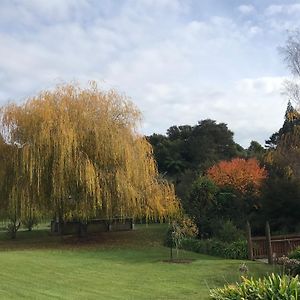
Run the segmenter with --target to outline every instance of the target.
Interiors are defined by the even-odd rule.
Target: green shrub
[[[247,259],[248,255],[247,243],[246,240],[238,240],[227,245],[227,246],[224,251],[225,255],[223,256],[227,258],[238,259]]]
[[[213,239],[200,240],[194,239],[188,238],[190,239],[183,239],[181,243],[181,247],[182,249],[199,253],[233,259],[247,259],[247,242],[243,240],[240,240],[232,243],[228,243]]]
[[[300,260],[291,258],[284,256],[281,257],[277,259],[277,263],[282,266],[282,272],[293,276],[300,274]]]
[[[242,277],[242,282],[235,285],[228,285],[223,288],[214,289],[210,291],[210,295],[211,299],[218,300],[230,300],[245,299],[254,300],[258,299],[271,300],[276,299],[281,300],[295,300],[299,299],[300,295],[300,284],[298,276],[294,277],[291,277],[287,275],[280,276],[280,275],[271,274],[270,276],[257,280],[252,278],[248,279],[249,278]]]
[[[295,259],[300,260],[300,247],[297,247],[297,248],[290,252],[288,256],[290,259]]]
[[[30,217],[29,217],[22,219],[22,224],[24,227],[25,228],[29,230],[27,231],[32,231],[33,227],[37,226],[39,221],[38,217],[34,216]]]
[[[224,222],[222,222],[221,226],[217,231],[215,235],[216,238],[224,242],[228,242],[228,243],[232,242],[237,241],[243,238],[243,232],[240,230],[234,225],[232,221],[228,220]]]

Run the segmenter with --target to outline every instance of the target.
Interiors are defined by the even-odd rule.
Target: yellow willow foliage
[[[6,157],[5,153],[6,151],[6,146],[3,139],[1,133],[0,136],[0,187],[2,187],[4,179],[5,173],[5,168],[4,161]]]
[[[59,86],[53,91],[46,91],[33,98],[27,100],[25,104],[21,105],[10,104],[2,108],[2,131],[6,133],[6,141],[11,145],[15,145],[20,154],[19,174],[23,179],[22,192],[17,193],[19,198],[23,199],[23,203],[28,203],[49,215],[55,215],[65,219],[86,219],[96,217],[104,217],[111,218],[115,216],[132,217],[163,218],[177,213],[179,207],[175,195],[173,187],[166,182],[159,179],[156,164],[153,158],[152,146],[135,130],[140,119],[140,113],[132,103],[125,97],[118,94],[114,91],[102,92],[93,82],[86,90],[74,85]],[[17,179],[11,185],[11,189],[16,197]],[[29,202],[25,198],[32,198]]]
[[[13,186],[18,183],[13,184],[13,180],[14,182],[16,177],[15,171],[18,167],[18,158],[17,160],[18,153],[17,149],[14,147],[5,143],[4,138],[0,132],[0,216],[3,220],[3,218],[7,218],[9,209],[9,197],[13,190]]]
[[[1,134],[0,135],[0,217],[3,218],[4,216],[4,211],[6,210],[7,204],[7,199],[8,195],[6,187],[7,180],[6,179],[7,161],[7,157],[9,154],[8,149]]]

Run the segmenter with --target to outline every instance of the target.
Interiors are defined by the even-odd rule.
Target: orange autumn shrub
[[[254,158],[249,159],[247,160],[239,158],[235,158],[230,161],[222,161],[210,168],[207,172],[208,177],[215,182],[218,186],[223,187],[230,187],[243,194],[244,194],[250,191],[257,195],[258,194],[263,181],[267,176],[267,172],[264,168],[260,167],[258,161]]]

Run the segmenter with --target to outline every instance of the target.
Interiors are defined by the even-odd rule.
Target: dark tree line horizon
[[[208,236],[219,230],[222,225],[219,221],[221,217],[223,223],[230,221],[238,228],[242,229],[245,222],[249,219],[253,224],[254,233],[263,233],[264,224],[266,220],[270,221],[273,230],[277,232],[293,232],[300,229],[300,224],[297,211],[300,211],[300,178],[297,174],[297,170],[290,171],[298,158],[297,154],[292,155],[289,149],[290,145],[286,145],[286,136],[294,132],[300,122],[299,113],[288,100],[284,123],[281,128],[266,139],[264,147],[258,141],[252,141],[246,149],[233,140],[234,133],[228,128],[227,124],[209,119],[202,120],[194,125],[175,125],[166,130],[166,135],[154,133],[146,138],[153,147],[153,151],[160,174],[174,184],[176,193],[186,213],[199,222],[198,226],[204,222],[198,218],[204,211],[205,218],[209,216],[205,223],[212,223],[204,228],[199,228],[199,233],[204,230]],[[216,192],[217,186],[206,176],[207,170],[221,161],[229,161],[236,158],[247,160],[253,158],[257,160],[260,166],[267,170],[268,176],[264,182],[259,197],[249,194],[247,196],[238,194],[230,187],[219,189],[218,196]],[[206,207],[207,199],[213,197],[209,193],[215,194],[213,202],[219,202],[216,206]],[[238,214],[233,210],[240,210]],[[254,202],[258,203],[254,208]],[[282,154],[284,148],[286,153]]]

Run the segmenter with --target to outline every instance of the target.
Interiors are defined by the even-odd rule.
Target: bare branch
[[[296,31],[291,32],[286,42],[285,46],[279,48],[279,52],[282,54],[283,58],[291,72],[294,76],[299,77],[300,77],[300,31],[298,30],[294,30]]]

